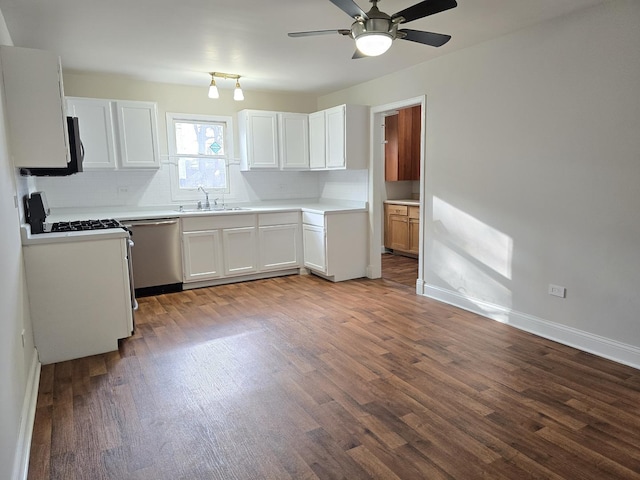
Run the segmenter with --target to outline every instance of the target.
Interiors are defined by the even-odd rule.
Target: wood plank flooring
[[[382,279],[390,281],[397,282],[403,285],[411,287],[415,290],[416,285],[416,281],[418,277],[418,260],[417,258],[387,253],[382,255]]]
[[[43,367],[32,444],[29,479],[225,480],[288,479],[640,479],[640,371],[635,370],[528,334],[414,294],[416,287],[385,279],[331,283],[313,276],[293,276],[181,292],[140,299],[136,334],[122,343],[119,351]]]

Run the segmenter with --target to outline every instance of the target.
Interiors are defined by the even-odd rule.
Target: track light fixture
[[[213,74],[210,75],[212,75],[208,93],[208,97],[214,99],[220,98],[219,97],[219,92],[217,88]]]
[[[241,101],[244,100],[244,95],[241,87],[239,81],[241,75],[216,72],[210,72],[211,78],[211,82],[209,88],[208,94],[209,98],[215,99],[219,98],[219,94],[218,89],[215,82],[215,78],[231,79],[235,79],[236,81],[233,98],[237,101]]]
[[[244,99],[244,95],[238,80],[237,79],[234,91],[234,97],[233,95],[234,100],[239,101],[243,101]]]

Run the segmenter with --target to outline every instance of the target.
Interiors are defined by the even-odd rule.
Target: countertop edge
[[[83,231],[36,234],[31,234],[30,225],[26,224],[21,226],[21,238],[23,247],[24,246],[60,243],[82,242],[113,239],[128,238],[130,233],[122,229],[116,228],[99,230]]]
[[[47,218],[47,222],[51,223],[63,221],[68,221],[111,218],[121,221],[168,218],[176,218],[213,215],[239,215],[298,211],[322,214],[331,214],[353,212],[368,212],[367,202],[358,202],[359,205],[351,203],[320,203],[302,202],[295,205],[276,204],[270,205],[242,205],[247,210],[199,211],[179,212],[178,206],[174,209],[163,207],[156,209],[146,207],[138,209],[134,208],[129,210],[117,208],[109,209],[109,207],[73,209],[52,209],[52,213]]]
[[[405,205],[410,206],[419,206],[421,201],[417,200],[403,199],[405,200],[386,200],[382,203],[387,204]]]

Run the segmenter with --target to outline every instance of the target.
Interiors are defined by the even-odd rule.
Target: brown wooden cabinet
[[[385,181],[420,180],[420,148],[421,126],[421,106],[417,106],[400,110],[399,114],[385,117]]]
[[[415,206],[410,206],[408,214],[409,220],[409,242],[408,249],[409,253],[418,254],[419,252],[419,226],[420,220],[419,207]]]
[[[385,203],[384,207],[385,215],[384,247],[395,252],[416,255],[419,253],[419,207],[406,205]]]

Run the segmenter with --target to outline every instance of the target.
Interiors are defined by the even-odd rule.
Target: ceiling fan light
[[[237,80],[236,84],[233,97],[235,101],[242,101],[244,100],[244,96],[243,92],[239,83]]]
[[[386,52],[390,47],[393,41],[393,37],[388,33],[374,32],[369,33],[365,32],[355,38],[356,47],[364,56],[378,56]]]
[[[216,85],[215,80],[212,76],[212,78],[210,86],[209,85],[208,97],[214,99],[218,99],[219,97],[219,92]]]

